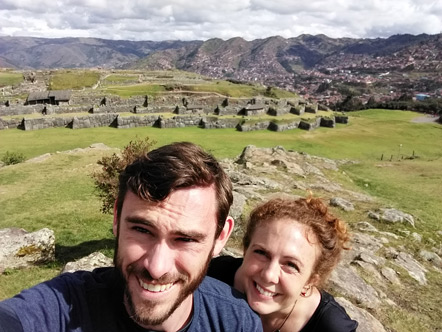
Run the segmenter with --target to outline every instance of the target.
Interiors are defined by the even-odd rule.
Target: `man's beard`
[[[175,275],[165,274],[160,278],[155,280],[158,284],[165,284],[173,282],[182,287],[177,297],[171,305],[164,312],[155,314],[155,309],[158,304],[154,301],[144,300],[140,304],[135,304],[133,300],[133,296],[128,286],[128,279],[131,274],[139,276],[146,281],[154,281],[147,270],[138,266],[134,263],[128,265],[124,274],[122,267],[122,261],[118,254],[118,243],[115,248],[114,261],[115,265],[122,278],[124,285],[124,293],[126,306],[129,315],[138,325],[145,326],[155,326],[161,324],[175,312],[175,311],[187,297],[194,293],[205,277],[211,259],[211,255],[209,255],[204,265],[192,281],[188,275],[181,274]]]

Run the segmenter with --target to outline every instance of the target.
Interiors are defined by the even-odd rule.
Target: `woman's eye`
[[[293,263],[289,262],[286,264],[290,269],[291,269],[295,270],[299,272],[299,269],[297,265]]]

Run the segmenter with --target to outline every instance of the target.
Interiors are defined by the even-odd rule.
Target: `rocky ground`
[[[293,151],[288,151],[281,147],[267,148],[259,148],[248,145],[237,159],[228,159],[220,161],[234,183],[234,204],[230,213],[236,220],[235,232],[224,253],[234,255],[239,254],[239,245],[247,213],[256,203],[276,195],[293,195],[306,196],[309,190],[326,200],[334,211],[347,221],[352,231],[352,249],[346,252],[341,262],[332,274],[327,289],[334,294],[350,315],[360,323],[359,332],[396,331],[380,322],[385,319],[385,312],[398,308],[411,307],[409,314],[413,314],[413,304],[402,300],[391,290],[412,285],[408,292],[419,292],[420,288],[431,286],[435,292],[440,292],[440,285],[430,285],[428,274],[440,274],[442,270],[442,248],[440,244],[442,240],[442,231],[437,232],[433,238],[424,240],[432,244],[431,250],[421,250],[417,253],[406,246],[407,241],[418,243],[422,241],[416,219],[405,211],[400,211],[384,205],[377,199],[359,191],[355,188],[349,191],[347,183],[340,184],[337,179],[345,179],[345,173],[340,170],[341,165],[355,162],[348,160],[332,160]],[[9,229],[0,231],[0,269],[21,266],[28,261],[38,261],[53,254],[54,237],[50,230],[42,230],[32,241],[33,234]],[[98,266],[113,264],[111,260],[97,252],[76,262],[69,263],[64,270],[91,269]],[[384,224],[394,224],[396,232],[387,232],[382,230]],[[84,151],[71,151],[68,153],[78,153]],[[37,253],[41,247],[41,256]]]

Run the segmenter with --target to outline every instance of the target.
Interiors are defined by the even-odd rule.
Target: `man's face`
[[[176,329],[189,318],[192,310],[193,299],[191,295],[201,282],[205,275],[208,264],[214,250],[219,251],[225,243],[220,244],[215,241],[216,219],[216,202],[215,191],[212,187],[204,188],[195,187],[175,191],[164,201],[158,203],[146,202],[130,191],[125,196],[119,223],[114,216],[114,233],[117,237],[118,249],[116,253],[116,265],[122,274],[126,283],[125,304],[129,315],[140,325],[147,328],[177,325]]]

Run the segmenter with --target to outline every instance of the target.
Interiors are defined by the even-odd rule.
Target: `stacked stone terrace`
[[[344,116],[333,116],[325,118],[318,115],[313,119],[307,120],[297,117],[290,121],[279,121],[278,117],[290,113],[301,117],[305,112],[318,114],[318,105],[307,103],[299,99],[243,98],[227,98],[218,94],[204,93],[166,93],[154,97],[146,96],[136,96],[124,99],[114,95],[104,95],[97,93],[82,94],[78,93],[73,93],[68,105],[50,105],[46,104],[28,105],[17,103],[4,103],[0,108],[0,129],[7,129],[18,128],[24,130],[34,130],[55,127],[62,127],[75,129],[108,126],[118,128],[129,128],[143,126],[163,128],[172,128],[194,126],[207,129],[218,128],[235,128],[240,131],[261,130],[270,130],[279,131],[297,128],[312,130],[319,126],[334,127],[336,122],[347,123],[348,118]],[[265,115],[275,116],[275,120],[260,121],[260,117]]]

